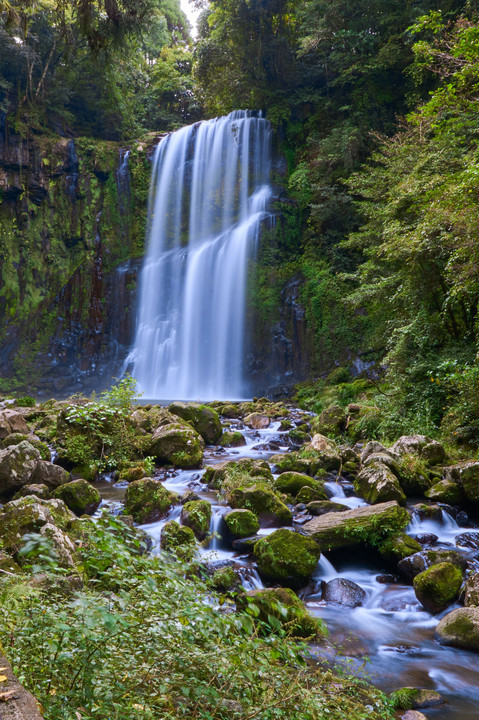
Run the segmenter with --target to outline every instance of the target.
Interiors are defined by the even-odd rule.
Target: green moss
[[[147,523],[156,521],[166,514],[169,509],[176,500],[176,495],[167,490],[159,481],[148,478],[144,478],[130,483],[126,492],[124,509],[126,514],[131,515],[137,523]]]
[[[286,529],[279,529],[270,535],[258,540],[254,547],[254,554],[257,561],[260,574],[266,579],[281,583],[291,587],[300,587],[308,581],[318,562],[321,552],[319,545],[312,539]]]
[[[397,563],[404,558],[422,550],[422,546],[415,540],[406,534],[404,533],[396,533],[379,545],[379,551],[381,555],[385,560]]]
[[[218,444],[224,447],[238,447],[243,446],[247,443],[242,433],[238,431],[230,432],[225,430],[222,434],[218,442]]]
[[[237,488],[228,495],[228,502],[233,509],[243,508],[251,511],[261,519],[281,525],[290,525],[292,522],[292,513],[288,508],[268,486],[261,483],[256,483],[250,487],[244,488]]]
[[[196,552],[196,538],[191,528],[180,524],[175,521],[168,521],[163,527],[161,533],[161,549],[175,555],[180,559],[187,560],[191,560]]]
[[[236,587],[239,585],[239,579],[237,574],[233,568],[229,566],[217,569],[212,576],[211,582],[213,586],[217,591],[224,592],[232,591]]]
[[[429,611],[433,613],[438,613],[442,611],[458,598],[462,584],[462,571],[457,567],[447,562],[442,562],[429,568],[415,577],[413,581],[414,588],[416,595],[423,606]]]
[[[224,520],[229,531],[236,538],[242,538],[254,535],[259,530],[260,526],[257,516],[249,510],[245,509],[237,509],[229,512],[224,516]]]
[[[101,496],[97,489],[84,479],[77,479],[60,486],[52,492],[53,497],[61,499],[76,515],[91,514],[97,509],[101,501]]]
[[[297,496],[301,489],[307,486],[312,489],[315,490],[317,497],[311,498],[317,500],[326,500],[327,496],[325,492],[323,483],[316,480],[307,475],[295,472],[283,472],[274,482],[274,488],[279,492],[295,497]]]
[[[324,638],[327,634],[327,629],[322,621],[310,615],[301,601],[290,588],[267,588],[238,595],[236,601],[238,609],[243,610],[257,620],[260,632],[268,634],[280,628],[289,636],[313,639]]]
[[[211,510],[211,504],[206,500],[193,500],[195,501],[188,502],[183,506],[181,516],[182,523],[190,528],[199,539],[204,539],[207,535],[209,531],[212,511]]]

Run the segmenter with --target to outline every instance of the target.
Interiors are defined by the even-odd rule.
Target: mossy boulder
[[[16,499],[30,495],[33,495],[40,498],[45,499],[50,499],[50,490],[46,485],[42,484],[30,484],[28,485],[24,485],[16,494],[13,499]]]
[[[246,445],[246,440],[242,433],[238,431],[224,431],[219,440],[219,444],[224,447],[240,447]]]
[[[203,477],[203,482],[207,484],[211,489],[230,491],[237,486],[242,486],[251,485],[259,480],[264,483],[268,484],[273,483],[273,476],[269,465],[266,461],[249,458],[242,458],[238,460],[229,461],[206,467]]]
[[[477,572],[468,577],[465,585],[464,602],[465,607],[479,607],[479,573]]]
[[[332,405],[321,412],[319,416],[314,417],[311,421],[311,428],[314,433],[319,433],[327,436],[330,435],[336,435],[345,428],[347,420],[347,416],[344,410],[340,406]]]
[[[39,451],[40,457],[44,460],[50,461],[51,453],[48,445],[40,440],[40,438],[35,435],[19,433],[12,433],[5,438],[2,442],[2,447],[5,448],[13,445],[17,445],[21,442],[28,442]]]
[[[332,512],[342,512],[350,510],[349,506],[327,500],[322,501],[313,501],[308,503],[306,507],[307,512],[315,516],[320,516]]]
[[[290,452],[292,453],[278,454],[271,456],[269,461],[276,469],[279,473],[292,472],[314,476],[319,468],[319,464],[317,460],[311,461],[311,458],[302,457],[296,452]]]
[[[317,565],[321,552],[319,545],[312,539],[290,530],[282,528],[259,540],[254,547],[254,555],[256,559],[260,575],[266,580],[280,583],[290,587],[301,587],[307,583]]]
[[[461,570],[450,563],[444,562],[433,566],[416,576],[413,582],[414,589],[416,596],[425,609],[434,614],[442,612],[445,609],[459,597],[463,579]]]
[[[0,451],[0,494],[6,494],[17,490],[24,485],[35,481],[31,479],[40,457],[40,452],[27,441],[23,441],[16,445],[10,446]]]
[[[467,607],[454,610],[443,617],[436,628],[434,636],[437,641],[441,644],[474,651],[479,653],[479,608],[473,607]]]
[[[309,442],[311,438],[308,432],[298,428],[294,428],[289,433],[289,437],[291,441],[297,445],[303,445]]]
[[[394,453],[401,455],[419,455],[425,446],[431,443],[431,439],[423,435],[415,434],[417,435],[402,436],[396,441],[390,449]]]
[[[194,501],[188,502],[183,506],[181,513],[181,522],[192,530],[196,537],[201,540],[205,538],[209,532],[212,512],[211,509],[211,504],[206,500],[198,500]]]
[[[230,592],[240,585],[240,578],[232,566],[225,566],[216,570],[213,574],[211,581],[214,588],[219,592]]]
[[[135,522],[143,524],[157,521],[163,517],[177,500],[177,496],[165,488],[160,481],[149,478],[143,478],[130,483],[126,491],[124,509],[125,513],[132,516]]]
[[[294,592],[288,588],[266,588],[248,591],[237,596],[236,601],[237,609],[246,612],[264,624],[271,626],[271,618],[275,618],[290,637],[312,638],[310,639],[326,637],[327,632],[325,626],[320,620],[310,615],[304,605]]]
[[[280,475],[274,481],[274,489],[280,492],[293,497],[297,496],[301,489],[307,486],[315,490],[319,497],[315,497],[316,500],[327,500],[327,495],[324,489],[324,484],[321,482],[310,477],[310,476],[295,472],[285,472]]]
[[[53,497],[63,500],[69,509],[77,515],[81,515],[85,514],[90,515],[94,513],[101,503],[101,496],[98,490],[92,486],[89,482],[84,479],[76,479],[59,487],[53,491]]]
[[[188,468],[193,468],[200,467],[202,462],[204,449],[204,442],[202,437],[191,427],[177,423],[173,423],[159,427],[154,432],[147,452],[154,457],[160,462],[171,464],[177,467]]]
[[[181,559],[188,560],[192,559],[195,553],[197,545],[195,536],[191,528],[172,520],[165,523],[161,531],[161,549],[177,556]]]
[[[34,496],[28,496],[6,503],[0,512],[0,539],[5,550],[12,553],[17,552],[21,545],[21,540],[24,534],[32,532],[39,532],[43,526],[49,524],[58,527],[63,530],[68,528],[75,517],[62,500],[56,499],[45,500]]]
[[[152,406],[139,407],[131,414],[130,419],[134,427],[151,434],[158,428],[168,425],[178,423],[178,416],[172,413],[167,409],[161,406],[154,405]]]
[[[452,505],[461,505],[465,500],[465,494],[462,488],[459,484],[448,479],[442,479],[424,492],[425,497],[431,500]]]
[[[295,501],[298,503],[308,504],[313,501],[320,501],[327,497],[326,493],[322,487],[310,487],[309,485],[305,485],[299,492],[296,497]]]
[[[190,424],[203,439],[207,445],[213,445],[218,442],[222,434],[222,428],[220,418],[217,412],[208,406],[197,403],[191,403],[175,402],[168,406],[169,412],[181,418]]]
[[[303,525],[301,532],[315,540],[323,550],[354,546],[360,544],[376,544],[381,540],[403,530],[408,524],[410,520],[409,513],[396,502],[392,501],[376,505],[360,507],[342,512],[331,512],[314,518]]]
[[[427,444],[423,446],[420,452],[420,457],[429,465],[439,465],[445,462],[446,457],[446,453],[445,449],[443,445],[437,441],[432,441]]]
[[[421,552],[422,548],[420,544],[416,540],[405,533],[401,532],[391,536],[379,546],[379,551],[382,557],[387,561],[396,563],[405,558],[418,552]]]
[[[431,487],[432,483],[430,473],[424,460],[413,455],[406,454],[402,456],[397,464],[397,474],[402,488],[408,497],[421,496]]]
[[[467,566],[467,560],[464,555],[455,550],[423,550],[422,552],[418,552],[405,558],[398,563],[398,570],[407,580],[412,581],[414,577],[431,567],[443,563],[451,563],[463,573]]]
[[[136,466],[132,466],[122,469],[119,474],[118,478],[119,482],[126,482],[130,483],[143,478],[147,476],[148,474],[144,466],[140,465]]]
[[[361,470],[354,480],[354,486],[357,493],[369,503],[374,504],[395,500],[402,504],[406,502],[406,497],[401,487],[397,478],[387,466],[381,463],[373,463]]]
[[[292,525],[292,514],[288,507],[284,504],[271,488],[264,484],[257,483],[249,487],[234,489],[228,496],[228,503],[234,509],[243,508],[252,511],[259,519],[263,524],[271,526],[280,525]]]
[[[260,529],[260,524],[256,515],[252,511],[245,509],[237,509],[229,512],[224,515],[224,521],[229,531],[234,538],[245,538],[253,535]]]
[[[458,483],[462,488],[467,499],[474,502],[479,501],[479,461],[471,461],[462,463],[457,465],[444,468],[444,478],[449,481]]]
[[[390,694],[390,699],[394,708],[400,710],[407,710],[420,709],[437,706],[444,703],[444,699],[439,692],[431,689],[408,687],[404,687]]]
[[[58,487],[70,481],[70,473],[61,466],[43,460],[39,460],[31,476],[31,483],[44,484],[51,488]]]
[[[240,406],[229,403],[221,405],[217,408],[220,415],[226,418],[231,419],[237,419],[241,418],[243,414],[242,410]]]

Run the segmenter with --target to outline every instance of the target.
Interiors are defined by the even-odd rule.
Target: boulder
[[[456,536],[455,541],[456,546],[470,548],[475,550],[479,550],[479,532],[466,532],[460,534]]]
[[[418,552],[405,558],[398,563],[398,569],[402,576],[411,582],[419,574],[431,567],[443,563],[449,563],[460,569],[462,573],[466,569],[467,561],[465,557],[455,550],[429,550]]]
[[[394,474],[387,466],[380,463],[374,463],[361,470],[354,480],[354,485],[356,492],[368,502],[372,504],[380,503],[395,500],[402,504],[406,502],[406,497],[401,487],[397,478]]]
[[[0,494],[6,494],[17,490],[26,484],[38,481],[31,478],[40,458],[40,452],[26,441],[22,441],[18,445],[10,446],[0,451]]]
[[[479,608],[473,607],[465,607],[454,610],[443,617],[436,628],[434,636],[437,641],[441,644],[474,651],[479,653]]]
[[[339,503],[328,500],[322,501],[314,501],[310,502],[306,505],[306,509],[308,513],[314,516],[320,516],[332,512],[342,512],[350,510],[349,506],[344,505]]]
[[[289,636],[307,638],[324,637],[325,629],[321,621],[310,615],[304,605],[294,592],[288,588],[265,588],[253,590],[239,594],[236,598],[237,610],[248,612],[262,623],[271,625],[271,618],[277,619]]]
[[[200,467],[203,459],[204,443],[203,439],[194,429],[187,425],[182,425],[178,423],[174,423],[158,427],[153,434],[149,447],[148,452],[160,462],[171,464],[177,467],[188,468],[193,468]]]
[[[271,488],[262,483],[257,483],[250,487],[242,487],[234,489],[228,496],[228,503],[233,509],[242,508],[250,510],[256,515],[263,524],[268,526],[283,525],[292,525],[292,514],[288,507],[281,501]]]
[[[459,597],[462,584],[462,572],[458,567],[446,562],[442,562],[429,568],[415,577],[413,581],[414,590],[417,598],[426,610],[434,614],[440,613],[444,610]]]
[[[319,486],[311,487],[308,485],[303,486],[297,495],[295,499],[296,503],[309,504],[310,502],[323,500],[328,497],[328,495],[323,488],[320,483]]]
[[[309,475],[314,476],[320,468],[320,464],[316,458],[307,457],[303,457],[297,452],[284,453],[286,454],[279,453],[271,456],[269,461],[275,468],[277,472],[281,473],[289,471],[296,472]]]
[[[50,461],[51,455],[50,449],[46,443],[42,442],[38,436],[32,434],[12,433],[5,438],[2,443],[2,447],[5,448],[14,445],[18,445],[20,442],[27,441],[40,452],[40,457],[44,460]]]
[[[29,433],[29,429],[22,414],[16,410],[7,408],[0,411],[0,440],[4,439],[9,435],[13,433],[20,433],[28,435]]]
[[[404,713],[404,714],[400,716],[400,720],[427,720],[427,717],[422,713],[418,711],[414,710],[409,710]]]
[[[191,528],[180,524],[172,520],[165,523],[161,531],[161,549],[179,557],[180,559],[189,560],[194,556],[197,544],[195,536]]]
[[[448,479],[442,479],[424,492],[425,497],[431,500],[445,503],[453,505],[461,505],[465,500],[465,495],[463,489],[459,484]]]
[[[21,546],[22,537],[27,533],[40,531],[43,526],[48,524],[56,526],[63,530],[75,519],[75,515],[68,509],[64,502],[58,499],[45,500],[34,496],[27,496],[7,503],[0,512],[0,537],[4,550],[15,554]]]
[[[423,550],[418,541],[403,532],[399,532],[391,536],[379,546],[379,551],[381,555],[386,561],[390,561],[396,563],[403,559]]]
[[[132,516],[134,521],[142,524],[154,522],[162,518],[177,500],[177,496],[166,489],[160,481],[149,478],[143,478],[129,484],[125,496],[124,512]]]
[[[383,445],[377,441],[371,441],[366,444],[361,453],[360,459],[363,466],[371,455],[386,455],[395,461],[399,460],[399,455],[389,450]]]
[[[220,406],[218,409],[219,414],[224,417],[228,419],[239,419],[242,415],[242,411],[239,405],[234,405],[230,403]]]
[[[212,512],[211,509],[211,504],[206,500],[198,500],[189,502],[182,506],[181,515],[181,522],[192,530],[196,537],[201,540],[205,538],[209,532]]]
[[[270,424],[270,418],[266,416],[259,413],[251,413],[245,417],[243,421],[246,426],[252,429],[257,430],[268,428]]]
[[[238,460],[229,461],[206,467],[202,480],[205,483],[211,488],[217,490],[222,490],[224,484],[228,491],[230,484],[239,485],[243,485],[254,484],[258,478],[264,483],[273,483],[273,476],[268,463],[264,460],[259,460],[248,458],[242,458]]]
[[[92,515],[100,505],[101,501],[101,496],[98,490],[92,486],[89,482],[83,479],[77,479],[60,486],[53,492],[53,497],[63,500],[72,512],[79,516],[85,514]]]
[[[219,592],[229,592],[235,589],[240,583],[240,579],[238,573],[230,566],[225,566],[217,569],[213,574],[211,581],[214,588]]]
[[[54,524],[47,523],[40,528],[40,534],[48,539],[53,547],[59,567],[77,569],[76,547],[68,535]]]
[[[336,446],[335,442],[324,435],[319,433],[315,433],[312,438],[310,445],[310,449],[316,452],[327,453],[335,453],[336,450]]]
[[[29,495],[35,495],[35,496],[43,499],[47,499],[50,497],[50,493],[49,489],[46,485],[42,484],[30,484],[28,485],[24,485],[16,494],[13,499],[17,499],[21,497],[25,497]]]
[[[458,483],[463,489],[467,499],[475,502],[479,500],[479,461],[471,461],[462,463],[444,468],[444,479],[453,482]]]
[[[464,602],[465,607],[479,607],[479,573],[473,573],[467,580],[465,585]]]
[[[320,433],[326,435],[337,435],[346,427],[347,417],[346,413],[340,406],[332,405],[325,409],[317,416],[311,420],[311,427],[314,433]]]
[[[420,457],[429,465],[438,465],[444,462],[446,458],[446,454],[445,449],[442,444],[437,441],[432,441],[427,444],[423,446],[420,452]]]
[[[31,476],[31,482],[39,484],[44,484],[51,488],[60,486],[70,481],[70,473],[60,466],[43,460],[39,460]]]
[[[219,445],[226,447],[240,447],[246,445],[246,440],[242,433],[238,431],[224,431],[219,440]]]
[[[427,445],[431,443],[431,440],[425,436],[417,434],[416,435],[402,436],[396,441],[390,449],[394,453],[401,455],[409,455],[413,454],[416,455],[420,454],[423,448]]]
[[[218,413],[208,406],[197,403],[192,403],[175,402],[168,407],[168,411],[188,422],[203,439],[207,445],[213,445],[218,442],[222,434],[222,428],[220,419]]]
[[[350,580],[342,578],[335,578],[324,585],[322,593],[322,600],[331,603],[347,606],[352,608],[362,606],[365,602],[367,598],[367,593],[357,584]]]
[[[275,479],[274,484],[274,489],[280,492],[293,497],[296,497],[302,488],[306,486],[315,490],[319,497],[313,498],[317,500],[327,500],[328,497],[324,489],[323,483],[310,477],[310,476],[294,472],[285,472]]]
[[[331,512],[314,518],[303,526],[301,532],[313,538],[323,550],[354,546],[361,543],[376,542],[380,539],[405,529],[409,522],[409,515],[405,509],[400,507],[396,501],[358,508],[342,512]]]
[[[229,512],[224,515],[224,521],[229,531],[234,538],[245,538],[254,535],[259,530],[260,526],[257,516],[249,510],[245,509],[237,509]]]
[[[385,465],[392,473],[398,477],[399,473],[398,460],[393,458],[391,455],[385,452],[381,453],[371,453],[367,458],[362,464],[363,468],[376,464]]]
[[[321,552],[319,545],[312,539],[288,529],[283,528],[275,531],[271,534],[260,539],[254,546],[254,553],[258,566],[259,573],[264,579],[283,584],[290,587],[301,587],[307,583],[317,565]]]

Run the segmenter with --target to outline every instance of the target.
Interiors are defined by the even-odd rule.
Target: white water
[[[163,399],[227,399],[244,397],[246,392],[244,377],[245,336],[245,300],[247,265],[256,244],[262,222],[270,216],[267,210],[270,199],[271,133],[269,122],[246,111],[237,111],[225,117],[183,128],[160,141],[155,155],[150,192],[148,246],[140,279],[139,311],[134,346],[128,360],[132,373],[145,397]]]

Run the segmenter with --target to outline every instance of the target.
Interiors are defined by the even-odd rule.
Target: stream
[[[478,717],[479,695],[479,654],[439,645],[433,638],[434,630],[441,617],[459,605],[451,606],[440,615],[434,616],[425,611],[417,600],[412,586],[405,584],[378,563],[360,553],[336,552],[320,558],[311,583],[299,593],[310,613],[324,620],[330,630],[330,644],[326,649],[322,646],[312,646],[311,653],[337,664],[346,665],[356,673],[367,677],[378,687],[387,692],[406,686],[424,687],[437,690],[445,697],[446,704],[425,710],[428,717],[444,720],[471,720]],[[214,563],[234,562],[246,589],[262,588],[263,584],[251,556],[238,554],[221,540],[222,517],[230,508],[218,502],[216,493],[202,483],[203,470],[160,470],[156,472],[167,488],[181,495],[189,490],[213,504],[210,531],[214,535],[207,548],[199,547],[203,561]],[[237,448],[206,447],[204,466],[245,457],[268,460],[273,454],[293,450],[287,431],[281,431],[279,421],[262,430],[250,430],[240,421],[231,421],[228,430],[241,430],[247,445]],[[457,518],[464,523],[462,528],[445,508],[439,519],[422,519],[413,510],[411,523],[405,531],[414,536],[435,535],[438,539],[432,544],[425,544],[424,548],[457,549],[479,567],[474,550],[455,545],[456,536],[472,529],[464,513]],[[361,607],[354,608],[325,602],[321,598],[321,581],[328,581],[334,578],[344,578],[353,581],[367,593],[367,599]],[[325,486],[332,499],[352,508],[367,504],[356,496],[350,482],[329,474]],[[107,474],[95,484],[104,498],[98,513],[107,508],[113,512],[120,512],[126,485],[114,484]],[[153,552],[159,552],[161,528],[169,520],[180,520],[181,505],[176,505],[161,521],[141,526],[153,539]],[[294,511],[294,527],[299,528],[309,515]],[[299,423],[305,414],[292,408],[290,418]],[[258,534],[272,533],[276,528],[262,528]],[[409,509],[415,503],[408,500]]]

